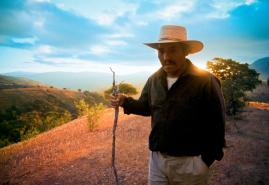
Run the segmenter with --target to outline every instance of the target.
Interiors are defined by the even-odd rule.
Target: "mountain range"
[[[259,73],[260,73],[260,79],[266,81],[269,77],[269,57],[266,57],[259,59],[253,62],[250,66],[250,67],[254,69]]]
[[[24,77],[33,80],[39,81],[46,84],[60,88],[64,88],[73,90],[82,89],[80,90],[98,91],[102,91],[109,88],[112,84],[113,77],[112,74],[107,73],[95,72],[54,72],[36,73],[32,73],[22,72],[18,71],[18,72],[5,73],[4,75],[12,76],[17,77]],[[145,83],[147,79],[150,74],[145,72],[137,73],[127,75],[116,75],[116,83],[124,82],[126,83],[130,83],[136,87],[136,88],[141,89]]]
[[[28,79],[24,77],[18,77],[2,75],[0,73],[0,89],[4,89],[19,88],[23,88],[39,86],[47,86],[46,84],[36,81]]]
[[[80,89],[82,90],[97,91],[101,92],[109,88],[112,84],[112,74],[107,73],[95,72],[53,72],[37,73],[17,71],[15,72],[6,73],[3,75],[8,75],[8,76],[28,78],[29,79],[60,88],[63,88],[72,90],[76,90]],[[150,74],[146,72],[139,72],[141,73],[136,73],[128,75],[116,75],[116,82],[119,83],[123,81],[126,83],[130,83],[140,90],[141,90],[146,81]],[[250,69],[251,68],[255,69],[260,75],[260,79],[266,81],[269,77],[269,57],[265,57],[255,61],[250,65]]]

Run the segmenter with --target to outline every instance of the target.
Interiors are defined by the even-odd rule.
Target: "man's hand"
[[[116,108],[123,105],[124,102],[127,97],[127,96],[123,94],[119,94],[116,96],[110,95],[110,103],[111,107]]]

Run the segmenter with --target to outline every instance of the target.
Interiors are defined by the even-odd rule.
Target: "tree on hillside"
[[[22,114],[22,110],[15,106],[12,106],[6,109],[1,109],[0,114],[0,148],[9,144],[17,142],[21,140],[20,134],[20,130],[25,126],[21,123],[22,122],[16,119]]]
[[[127,95],[136,95],[138,92],[136,88],[131,84],[127,83],[120,83],[119,86],[119,92],[122,93],[126,94]],[[105,91],[104,92],[106,99],[112,92],[112,87],[111,87]]]
[[[75,106],[77,109],[78,115],[79,117],[82,116],[86,115],[88,112],[89,108],[89,104],[84,101],[86,100],[82,99],[80,100],[75,102]]]
[[[65,110],[62,112],[56,112],[50,111],[52,112],[47,112],[42,118],[42,126],[41,131],[45,131],[55,127],[63,124],[70,121],[71,119],[71,113],[69,111]]]
[[[207,65],[208,69],[220,79],[222,85],[226,106],[227,114],[231,115],[235,115],[245,104],[244,100],[245,96],[245,91],[252,91],[257,85],[262,82],[258,79],[259,75],[254,69],[250,69],[248,63],[242,64],[231,59],[215,58],[214,57],[213,61],[208,61]]]
[[[77,102],[75,102],[75,105],[77,109],[79,116],[82,116],[87,115],[87,124],[90,131],[94,131],[94,130],[98,125],[98,121],[102,115],[105,107],[104,106],[102,103],[95,104],[97,103],[91,105],[84,101],[86,100],[82,99]]]
[[[267,80],[267,84],[269,87],[269,77]]]
[[[98,104],[96,104],[91,106],[88,110],[87,116],[87,120],[88,124],[87,124],[90,131],[94,131],[98,125],[98,122],[102,115],[104,110],[104,107],[102,103]]]
[[[83,93],[85,97],[84,96],[84,100],[89,104],[92,105],[101,103],[105,105],[108,104],[108,101],[106,100],[105,99],[102,95],[96,92],[84,91]]]
[[[21,114],[18,118],[18,120],[22,123],[23,127],[20,130],[20,139],[23,140],[28,139],[36,135],[40,132],[40,128],[43,124],[41,116],[42,116],[40,112],[34,111],[30,111],[32,112],[28,112]]]

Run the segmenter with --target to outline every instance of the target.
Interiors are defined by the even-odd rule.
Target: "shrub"
[[[78,116],[80,117],[86,115],[88,113],[89,105],[84,101],[86,100],[82,99],[80,100],[75,102],[75,106],[78,112]]]
[[[87,124],[90,131],[94,131],[97,127],[98,126],[98,122],[103,113],[104,109],[104,106],[101,102],[100,104],[96,104],[92,106],[88,109],[87,118]]]
[[[126,94],[127,95],[136,95],[138,92],[136,88],[131,84],[127,83],[122,83],[120,84],[119,85],[119,92],[122,93]],[[107,99],[109,96],[112,92],[113,87],[108,88],[110,89],[105,90],[104,94]]]

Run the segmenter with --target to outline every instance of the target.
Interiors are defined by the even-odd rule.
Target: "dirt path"
[[[26,184],[55,185],[59,184],[72,185],[76,184],[83,185],[108,185],[113,184],[113,177],[111,167],[111,129],[113,122],[113,110],[109,109],[100,122],[100,126],[98,130],[92,133],[87,130],[86,119],[82,118],[52,130],[26,142],[10,146],[0,150],[0,185],[22,185]],[[209,185],[266,185],[269,181],[269,104],[259,104],[251,103],[249,107],[241,114],[241,120],[236,121],[236,127],[232,120],[227,122],[227,127],[226,138],[228,147],[225,150],[225,155],[222,161],[214,163],[211,169],[209,181]],[[125,115],[121,111],[119,126],[117,130],[116,157],[116,163],[121,181],[123,185],[146,185],[147,181],[148,167],[147,168],[148,158],[148,135],[150,131],[150,118],[147,118],[133,115],[129,116]],[[239,132],[235,129],[239,127]]]

